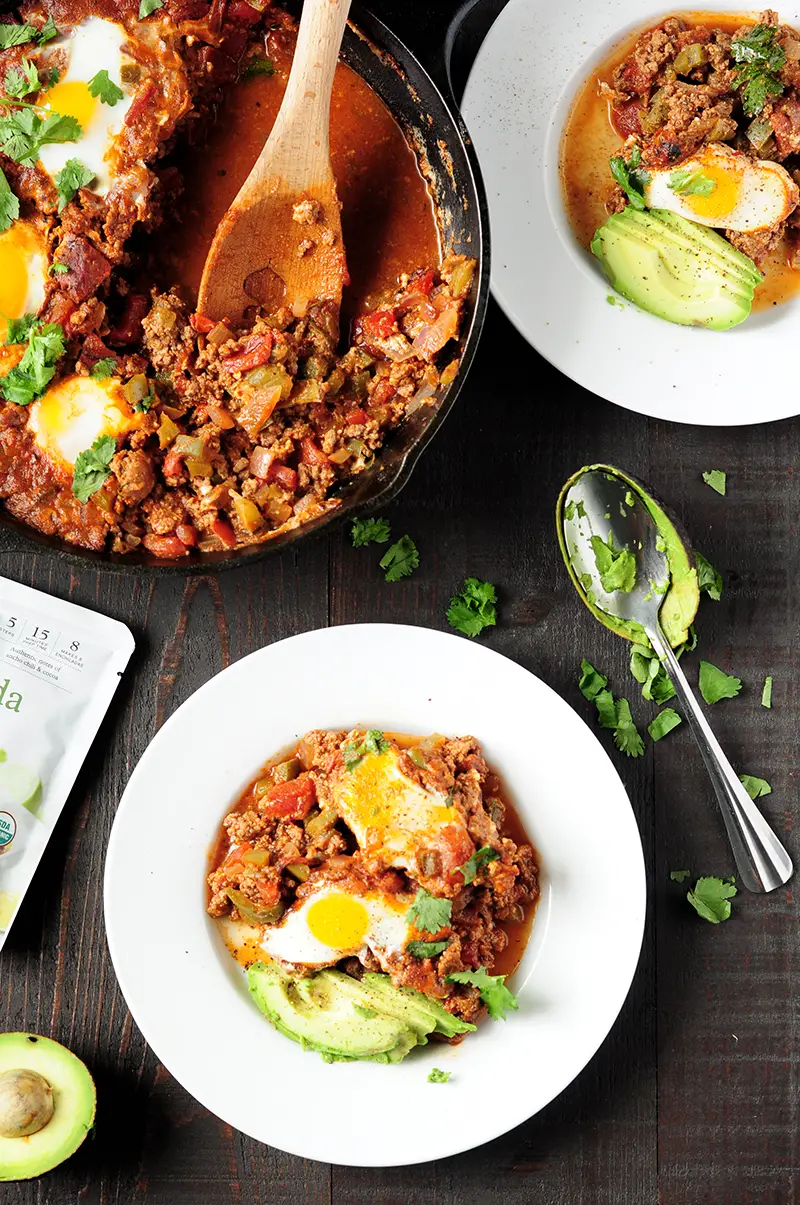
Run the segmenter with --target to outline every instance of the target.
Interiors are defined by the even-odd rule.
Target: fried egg
[[[7,319],[17,319],[28,313],[38,313],[44,301],[47,272],[47,259],[44,235],[39,227],[27,220],[17,220],[0,235],[0,342],[4,341],[7,333]]]
[[[130,89],[122,83],[122,66],[134,62],[122,52],[122,45],[130,39],[123,25],[97,17],[90,17],[51,45],[68,55],[68,63],[54,86],[41,94],[40,100],[45,109],[61,115],[74,117],[83,131],[78,141],[44,145],[40,152],[40,163],[53,179],[69,159],[78,159],[96,177],[88,187],[101,196],[107,193],[114,176],[113,148],[115,140],[121,131],[133,98]],[[112,105],[91,94],[88,84],[102,68],[106,70],[110,79],[125,94]]]
[[[725,145],[710,144],[672,168],[654,171],[644,190],[644,198],[648,207],[669,210],[697,223],[716,228],[747,232],[769,229],[785,219],[797,207],[800,191],[790,175],[779,163],[763,160],[753,161],[744,154]]]
[[[268,929],[261,942],[262,949],[271,957],[283,962],[313,969],[332,965],[345,956],[363,956],[369,949],[384,968],[393,957],[401,954],[411,934],[411,927],[406,918],[412,897],[391,895],[367,890],[362,893],[351,883],[324,884],[319,890],[297,902],[285,915],[280,925]]]
[[[324,784],[323,789],[330,792],[330,802],[353,833],[362,852],[369,858],[380,861],[383,865],[404,868],[415,878],[423,882],[446,878],[468,859],[475,849],[462,817],[448,795],[429,789],[406,775],[401,764],[401,751],[393,744],[384,752],[366,755],[351,770],[344,767]]]
[[[98,381],[88,377],[71,375],[51,386],[41,397],[30,405],[28,413],[28,426],[38,446],[57,464],[72,475],[78,454],[90,447],[98,437],[110,435],[117,438],[141,424],[143,416],[133,411],[126,401],[120,381],[114,377]]]

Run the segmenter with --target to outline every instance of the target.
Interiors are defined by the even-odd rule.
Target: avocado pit
[[[20,1068],[0,1072],[0,1136],[7,1138],[23,1138],[39,1132],[51,1121],[54,1111],[54,1101],[52,1088],[49,1082],[38,1072]]]

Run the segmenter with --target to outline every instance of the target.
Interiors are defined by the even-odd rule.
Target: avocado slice
[[[369,972],[362,977],[361,985],[375,994],[382,1008],[396,1016],[407,1018],[409,1024],[415,1027],[422,1025],[424,1034],[435,1032],[449,1038],[463,1033],[475,1031],[476,1026],[461,1020],[446,1009],[437,1001],[413,989],[394,985],[389,975]]]
[[[93,1079],[83,1062],[63,1046],[49,1038],[26,1033],[0,1034],[0,1181],[18,1181],[38,1176],[57,1166],[75,1152],[93,1126],[96,1106],[96,1094]]]
[[[353,990],[343,991],[338,972],[326,970],[300,980],[294,980],[273,964],[254,963],[247,970],[249,989],[259,1009],[281,1033],[302,1045],[321,1054],[326,1061],[370,1060],[385,1063],[399,1062],[418,1042],[417,1032],[402,1020],[387,1013],[380,1013],[372,1007],[374,1001],[370,993],[358,993],[358,982],[344,975],[354,986]]]
[[[763,278],[753,262],[714,231],[662,210],[638,211],[630,207],[612,216],[596,232],[591,248],[616,291],[648,312],[677,324],[702,326],[716,330],[727,330],[744,321],[750,315],[755,288]]]
[[[600,609],[586,593],[576,573],[565,541],[563,519],[567,493],[583,473],[591,471],[605,472],[622,479],[643,502],[654,521],[664,541],[664,549],[670,571],[670,583],[660,610],[660,618],[663,631],[673,648],[678,648],[688,640],[690,627],[698,610],[700,598],[696,567],[688,538],[680,531],[677,523],[660,503],[646,491],[640,482],[616,467],[600,464],[594,464],[582,468],[568,479],[559,496],[556,509],[557,536],[563,557],[574,586],[583,602],[596,618],[610,630],[634,642],[649,646],[649,642],[641,626],[634,621],[622,620]]]

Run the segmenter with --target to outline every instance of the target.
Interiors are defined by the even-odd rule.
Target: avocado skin
[[[671,578],[671,583],[661,607],[660,618],[663,631],[673,648],[678,648],[688,640],[690,627],[698,610],[700,598],[696,569],[689,539],[677,520],[663,505],[647,492],[640,481],[614,466],[603,464],[593,464],[582,468],[572,475],[561,490],[556,507],[556,526],[559,545],[565,564],[578,595],[597,620],[610,630],[630,641],[649,647],[649,642],[643,629],[635,622],[621,620],[603,611],[587,598],[574,570],[566,545],[563,528],[564,510],[568,491],[585,472],[594,471],[609,473],[623,480],[642,500],[664,539]]]
[[[731,329],[750,315],[755,288],[763,279],[755,264],[714,231],[665,210],[640,211],[630,207],[612,216],[596,233],[591,246],[612,286],[625,298],[658,317],[680,325],[696,325],[720,331]]]
[[[93,1126],[96,1107],[96,1093],[93,1079],[85,1065],[77,1056],[56,1041],[43,1036],[25,1033],[0,1033],[0,1071],[25,1069],[36,1071],[48,1081],[53,1089],[55,1105],[53,1117],[41,1130],[25,1138],[0,1138],[0,1181],[5,1182],[25,1180],[42,1175],[62,1163],[77,1150]]]
[[[475,1028],[451,1016],[436,1002],[413,990],[393,987],[387,975],[367,975],[360,981],[339,971],[326,969],[301,979],[293,979],[275,964],[257,963],[250,966],[247,973],[249,989],[259,1009],[283,1035],[318,1053],[328,1062],[366,1060],[390,1064],[400,1062],[416,1045],[426,1045],[430,1032],[439,1032],[448,1037]]]

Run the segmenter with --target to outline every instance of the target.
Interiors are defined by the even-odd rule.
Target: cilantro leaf
[[[726,673],[707,661],[701,661],[699,671],[699,689],[706,703],[710,705],[726,698],[732,698],[738,695],[741,689],[742,683],[739,678]]]
[[[355,768],[367,754],[379,754],[384,752],[389,748],[390,742],[386,739],[381,731],[376,729],[369,729],[360,743],[352,742],[346,743],[343,748],[345,759],[345,768],[349,771]]]
[[[634,146],[627,162],[623,156],[612,156],[609,161],[611,174],[626,194],[632,207],[638,210],[643,210],[647,207],[643,195],[644,187],[650,183],[651,177],[648,172],[640,168],[641,160],[641,151],[638,146]]]
[[[72,199],[78,190],[91,182],[95,178],[95,174],[76,158],[67,159],[64,167],[57,174],[55,178],[59,198],[58,209],[60,213]]]
[[[82,134],[82,128],[75,118],[54,113],[48,113],[43,120],[32,108],[23,108],[0,116],[0,151],[16,162],[23,164],[32,164],[37,160],[42,146],[50,144],[78,141]]]
[[[785,51],[777,40],[778,28],[758,23],[742,37],[734,39],[731,44],[732,57],[737,65],[736,86],[742,88],[742,102],[745,113],[749,116],[756,116],[761,112],[770,96],[780,95],[785,88],[778,74],[787,61]]]
[[[30,59],[23,57],[19,68],[11,68],[6,74],[3,87],[6,95],[13,99],[21,99],[28,95],[38,92],[42,87],[37,67]]]
[[[490,862],[497,860],[500,856],[498,852],[489,846],[483,846],[472,854],[466,863],[459,868],[463,874],[465,886],[471,884]]]
[[[135,403],[133,408],[136,413],[148,413],[152,406],[157,400],[156,394],[151,386],[150,392]]]
[[[464,971],[454,972],[446,977],[446,981],[474,986],[479,989],[482,1002],[486,1007],[492,1020],[505,1019],[507,1011],[519,1009],[515,995],[505,985],[506,975],[490,976],[483,966],[474,971]]]
[[[467,636],[473,638],[480,634],[485,627],[496,625],[496,590],[493,584],[472,577],[465,579],[460,593],[451,598],[447,616],[448,621],[453,628]]]
[[[117,450],[116,440],[110,435],[98,437],[89,449],[83,451],[76,457],[72,487],[72,492],[79,501],[86,502],[103,484],[111,472],[110,463]]]
[[[139,19],[144,20],[154,12],[163,7],[164,0],[141,0],[139,8]]]
[[[619,550],[614,548],[613,534],[609,531],[608,542],[603,541],[600,536],[591,536],[590,540],[602,586],[606,593],[621,592],[631,592],[636,581],[636,560],[634,554],[628,549]]]
[[[625,698],[616,700],[616,726],[614,732],[614,740],[618,749],[630,757],[638,757],[644,752],[644,743],[641,736],[632,719],[629,703]]]
[[[716,182],[697,169],[688,167],[674,170],[669,177],[668,184],[669,189],[677,195],[695,195],[703,197],[708,197],[713,193],[716,187]]]
[[[419,565],[419,555],[415,544],[407,534],[391,546],[380,562],[380,567],[386,571],[384,579],[388,582],[394,582],[411,574]]]
[[[5,342],[6,345],[13,344],[19,344],[27,341],[32,328],[38,324],[38,315],[30,313],[25,315],[18,319],[7,319],[7,332]]]
[[[124,97],[124,91],[110,78],[107,69],[101,69],[92,77],[87,86],[91,95],[100,99],[100,102],[112,107]]]
[[[420,886],[405,918],[412,923],[418,931],[434,934],[450,924],[452,909],[452,901],[436,897]]]
[[[19,200],[13,192],[3,171],[0,168],[0,232],[6,231],[18,217],[20,209]]]
[[[718,469],[713,469],[702,473],[703,481],[720,495],[725,496],[726,492],[726,472]]]
[[[721,575],[701,553],[695,552],[695,558],[699,589],[706,592],[712,600],[719,601],[723,587],[723,580]]]
[[[690,876],[690,870],[687,869],[683,870],[674,870],[670,872],[670,880],[681,883]]]
[[[580,667],[581,675],[579,682],[579,689],[587,700],[594,701],[599,693],[607,686],[608,679],[593,667],[586,659],[582,659]]]
[[[751,799],[754,800],[772,793],[772,789],[770,783],[765,779],[745,774],[739,776],[740,780]]]
[[[771,709],[772,705],[772,699],[773,679],[772,675],[767,675],[765,678],[762,694],[761,703],[763,707]]]
[[[654,650],[638,645],[631,650],[630,669],[635,679],[643,685],[642,697],[659,705],[665,703],[675,695],[675,690],[672,682]]]
[[[34,26],[27,23],[23,24],[10,24],[2,23],[0,27],[0,49],[6,49],[32,41],[38,32]]]
[[[443,952],[450,944],[450,939],[434,942],[412,941],[408,942],[405,948],[411,955],[417,958],[435,957]]]
[[[66,345],[62,327],[57,324],[42,325],[35,321],[27,329],[27,347],[20,362],[0,381],[0,391],[7,401],[20,405],[27,405],[43,392],[55,374],[55,365],[66,349]],[[9,324],[9,338],[12,331],[12,324]],[[21,326],[13,331],[16,337]]]
[[[704,877],[697,880],[694,889],[687,892],[687,899],[701,917],[712,923],[716,924],[728,919],[731,912],[730,899],[738,893],[733,880],[728,881],[715,877]]]
[[[244,73],[244,78],[250,78],[259,75],[263,75],[270,76],[274,74],[276,69],[272,60],[268,58],[259,56],[253,56],[247,63]]]
[[[617,718],[616,707],[614,697],[610,690],[602,690],[597,695],[594,700],[598,713],[599,723],[601,728],[612,729],[616,728]]]
[[[437,1068],[433,1068],[427,1078],[427,1082],[434,1083],[446,1083],[450,1080],[451,1073]]]
[[[57,261],[51,264],[49,270],[50,274],[55,276],[67,274],[70,270],[68,265]]]
[[[116,369],[116,359],[113,357],[107,357],[97,361],[91,369],[90,376],[94,379],[99,380],[106,379],[112,375]]]
[[[40,46],[57,37],[59,32],[52,17],[48,15],[44,25],[41,28],[36,35],[36,40]]]
[[[379,543],[385,543],[389,540],[391,532],[389,522],[382,518],[357,518],[352,522],[351,535],[353,547],[362,547],[372,542]]]
[[[653,741],[659,741],[682,722],[680,715],[671,708],[666,707],[662,710],[648,726],[648,731]]]

